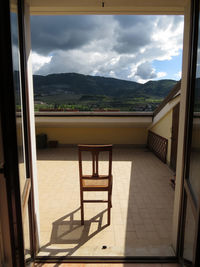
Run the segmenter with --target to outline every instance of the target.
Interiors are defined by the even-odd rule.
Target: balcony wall
[[[106,144],[110,143],[115,144],[131,144],[140,145],[144,146],[147,141],[147,128],[118,128],[114,127],[108,128],[101,127],[101,128],[62,128],[61,127],[57,128],[51,128],[39,127],[35,129],[37,134],[43,133],[47,134],[49,140],[57,140],[61,144],[76,144],[80,143],[85,144]]]
[[[108,143],[117,144],[130,144],[138,146],[145,146],[147,142],[147,130],[148,126],[152,123],[152,114],[143,115],[127,116],[87,116],[83,117],[79,116],[65,116],[65,114],[57,115],[53,117],[47,114],[45,116],[40,114],[36,114],[36,134],[46,133],[48,137],[48,140],[57,140],[61,145],[68,144],[77,144],[81,143],[90,144],[104,144]]]
[[[146,146],[148,131],[149,130],[167,139],[168,140],[167,163],[168,165],[170,163],[171,149],[171,138],[172,120],[173,108],[180,100],[180,95],[176,95],[153,119],[152,113],[137,113],[133,114],[127,113],[127,115],[118,113],[118,115],[114,114],[91,114],[91,116],[84,114],[80,115],[76,114],[67,114],[63,112],[57,113],[59,112],[36,113],[36,134],[40,134],[42,133],[47,134],[48,140],[56,140],[61,145],[82,143],[83,144],[129,144],[137,146]]]

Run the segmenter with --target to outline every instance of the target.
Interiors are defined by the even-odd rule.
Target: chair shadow
[[[44,253],[46,256],[46,252],[50,256],[55,256],[60,253],[65,253],[65,256],[71,256],[82,246],[88,241],[107,227],[110,225],[106,224],[103,224],[103,216],[107,209],[104,210],[89,220],[85,220],[83,225],[81,225],[81,220],[74,220],[75,214],[80,210],[80,206],[79,208],[53,222],[51,236],[49,242],[40,248],[40,252]],[[52,248],[49,246],[58,244],[67,244],[66,248]],[[90,233],[92,223],[98,223],[96,230]]]

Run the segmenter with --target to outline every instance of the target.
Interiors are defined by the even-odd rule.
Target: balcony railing
[[[165,163],[166,163],[167,152],[168,144],[168,140],[165,138],[151,131],[148,131],[148,135],[147,144],[148,148],[159,158]]]

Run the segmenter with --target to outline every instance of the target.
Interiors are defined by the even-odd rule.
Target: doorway
[[[21,244],[23,242],[22,238],[23,240],[23,236],[21,232],[21,235],[17,236],[19,237],[15,237],[18,238],[19,243]],[[13,164],[16,166],[14,167],[18,166],[18,162],[19,163],[17,159],[16,158],[13,162]],[[17,144],[14,144],[15,151],[16,153]],[[20,250],[22,253],[23,255],[23,247],[20,247],[21,250]],[[15,190],[19,189],[17,190],[19,191],[20,189],[16,186]],[[14,121],[12,125],[16,126],[15,122]],[[7,107],[7,109],[5,107],[5,111],[6,110],[10,108],[11,107]],[[17,170],[16,168],[15,174],[19,172]],[[13,151],[13,148],[11,148],[11,151]],[[14,201],[15,202],[17,203],[15,198]],[[10,102],[8,100],[10,99],[7,99],[8,102],[6,103]],[[20,265],[23,266],[23,263]],[[9,73],[8,78],[10,74],[11,73]],[[21,225],[22,227],[22,223],[21,221]],[[19,221],[18,224],[20,225]],[[5,129],[6,128],[2,129],[5,130]],[[138,181],[140,181],[139,178]],[[17,206],[13,207],[16,208],[16,207]],[[199,225],[195,226],[198,227],[198,226]],[[14,108],[13,106],[12,108]],[[18,186],[19,187],[19,183]],[[5,116],[5,113],[4,114]],[[198,231],[198,228],[197,229]]]

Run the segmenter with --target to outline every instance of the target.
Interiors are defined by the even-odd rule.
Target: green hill
[[[169,92],[178,81],[172,80],[168,80],[150,81],[144,84],[142,84],[135,82],[118,79],[72,73],[63,73],[59,74],[52,74],[45,76],[37,75],[33,75],[35,101],[48,105],[72,109],[86,110],[101,109],[106,109],[135,110],[139,110],[154,109]],[[150,109],[149,105],[153,105]]]

